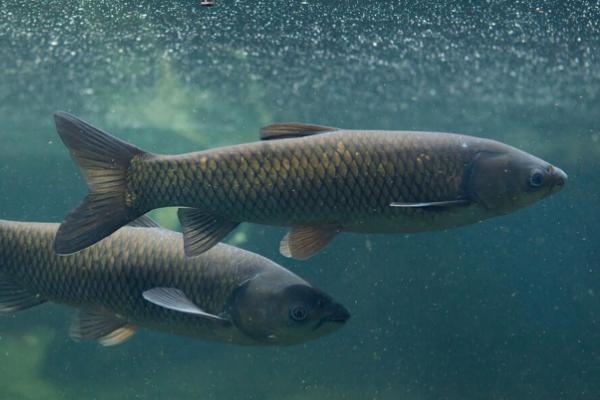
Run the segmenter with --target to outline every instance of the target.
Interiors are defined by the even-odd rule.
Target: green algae
[[[31,333],[3,335],[0,340],[0,377],[0,391],[2,398],[14,400],[50,400],[62,398],[61,392],[52,381],[45,379],[43,375],[43,368],[45,357],[56,333],[47,327],[34,325],[27,330]]]

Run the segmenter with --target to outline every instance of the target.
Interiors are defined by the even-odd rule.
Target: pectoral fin
[[[334,238],[339,231],[339,229],[333,226],[294,226],[282,240],[280,244],[280,253],[285,256],[300,260],[304,260],[309,258],[316,254],[328,245]]]
[[[285,123],[281,124],[276,124],[265,126],[260,129],[260,140],[269,140],[291,138],[301,137],[339,130],[338,128],[316,125],[293,123]]]
[[[129,223],[127,226],[131,227],[142,228],[161,228],[160,225],[153,220],[149,217],[145,215],[144,215]]]
[[[239,224],[238,222],[230,221],[220,216],[209,213],[199,209],[187,208],[183,208],[178,210],[178,214],[182,227],[184,239],[184,245],[186,256],[191,257],[196,256],[208,250],[228,235]]]
[[[181,290],[174,288],[157,287],[143,292],[142,296],[146,300],[154,304],[167,309],[184,313],[199,315],[213,320],[222,321],[228,321],[228,320],[213,314],[207,313],[201,309],[188,298],[186,296]]]
[[[27,309],[35,306],[44,303],[45,299],[41,298],[39,295],[21,287],[13,282],[8,278],[0,274],[0,313],[11,313]]]
[[[456,206],[463,206],[469,204],[469,201],[460,199],[458,200],[441,201],[431,202],[419,202],[415,203],[403,202],[393,202],[389,205],[392,207],[413,208],[443,207]]]
[[[120,344],[132,337],[138,329],[135,325],[129,324],[126,320],[119,318],[116,314],[100,308],[87,308],[78,310],[73,318],[70,331],[71,338],[77,341],[86,340],[95,340],[104,346],[112,346]]]

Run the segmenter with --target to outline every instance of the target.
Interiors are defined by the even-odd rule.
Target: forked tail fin
[[[141,215],[127,206],[127,175],[132,159],[148,154],[137,147],[120,140],[67,113],[57,112],[54,116],[58,134],[69,150],[73,159],[79,167],[88,185],[90,192],[79,206],[69,213],[58,230],[54,243],[54,249],[57,254],[70,254],[81,250],[99,241]]]

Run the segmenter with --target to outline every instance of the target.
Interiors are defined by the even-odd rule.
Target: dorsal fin
[[[281,124],[274,124],[263,127],[260,130],[260,140],[269,140],[291,138],[301,137],[339,130],[338,128],[316,125],[293,123],[285,123]]]

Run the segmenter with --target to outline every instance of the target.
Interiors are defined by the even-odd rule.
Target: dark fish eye
[[[292,307],[291,306],[289,313],[291,319],[298,322],[304,321],[308,316],[308,313],[305,307],[301,305],[296,305]]]
[[[531,187],[537,188],[541,186],[542,186],[544,179],[544,175],[542,171],[536,170],[531,175],[529,179],[529,183]]]

